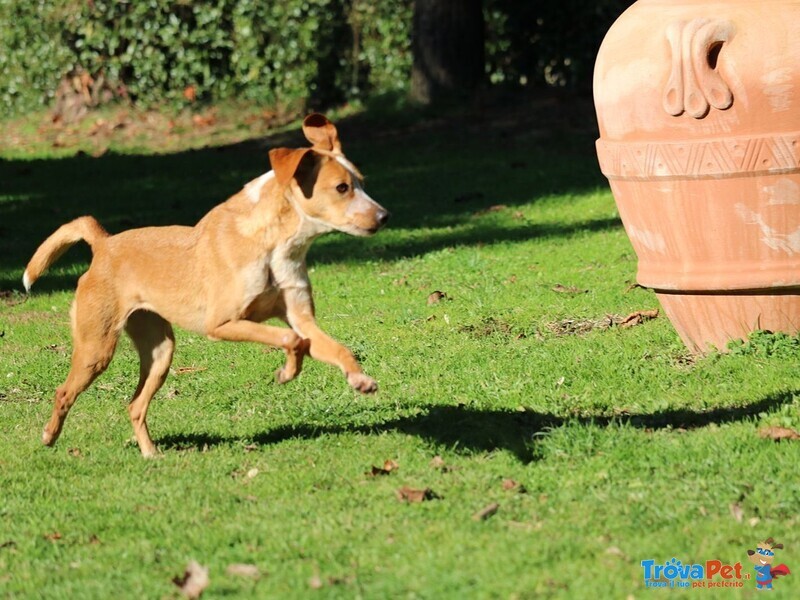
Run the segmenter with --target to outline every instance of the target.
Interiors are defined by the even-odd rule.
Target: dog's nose
[[[380,226],[384,226],[389,219],[390,213],[386,210],[382,208],[376,213],[376,218]]]

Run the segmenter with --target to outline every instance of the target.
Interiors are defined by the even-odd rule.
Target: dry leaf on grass
[[[447,465],[440,455],[435,455],[430,463],[431,467],[439,470],[443,473],[447,473],[452,471],[457,468],[450,465]]]
[[[208,575],[208,569],[195,561],[191,561],[187,566],[183,575],[172,579],[173,583],[177,586],[182,594],[187,598],[191,600],[197,600],[208,586],[210,582]]]
[[[629,284],[624,291],[626,294],[630,292],[635,289],[648,289],[635,282]]]
[[[430,305],[435,304],[441,301],[449,299],[446,293],[438,290],[436,290],[429,295],[427,300],[427,304]]]
[[[430,488],[419,489],[415,489],[405,486],[397,489],[395,493],[398,500],[410,503],[417,503],[438,498],[438,495],[433,492]]]
[[[199,372],[207,370],[207,367],[185,366],[187,367],[177,367],[174,372],[179,375],[189,373],[195,372]]]
[[[735,503],[730,504],[729,509],[732,516],[737,522],[741,523],[743,519],[744,513],[743,509],[739,503],[735,501]]]
[[[54,531],[54,532],[47,534],[44,535],[44,538],[48,540],[53,541],[59,540],[62,538],[62,534],[58,531]]]
[[[615,546],[611,546],[605,549],[605,553],[612,556],[616,556],[621,558],[627,560],[627,556],[619,547]]]
[[[654,319],[658,317],[659,311],[658,309],[654,309],[650,310],[637,311],[626,316],[618,325],[621,328],[626,328],[638,325],[648,320]]]
[[[399,468],[398,463],[391,459],[387,459],[384,463],[383,467],[379,467],[373,466],[370,471],[365,472],[365,475],[373,477],[383,475],[387,475]]]
[[[523,485],[516,481],[507,477],[506,479],[503,479],[502,488],[507,491],[513,491],[519,493],[526,493],[527,491]]]
[[[308,582],[310,587],[313,589],[321,589],[323,586],[323,582],[319,575],[316,574],[310,577]]]
[[[770,439],[777,442],[783,440],[795,440],[800,439],[800,433],[793,429],[777,426],[759,428],[759,436],[766,439]]]
[[[254,579],[260,578],[261,574],[257,566],[250,564],[236,563],[228,566],[225,572],[229,575],[247,577]]]
[[[68,454],[73,457],[81,457],[82,455],[81,450],[78,448],[69,448],[68,450]]]
[[[575,287],[576,286],[565,286],[561,284],[556,284],[551,290],[558,293],[573,294],[583,294],[588,292],[588,290]]]
[[[496,514],[499,508],[499,504],[495,502],[488,505],[472,515],[472,519],[478,521],[485,520]]]
[[[196,114],[192,116],[192,122],[195,127],[202,128],[208,127],[214,125],[216,122],[216,117],[213,113],[205,115]]]
[[[504,210],[508,208],[508,206],[503,204],[495,204],[497,205],[492,205],[484,209],[475,212],[472,216],[482,216],[482,215],[494,212],[499,212]]]

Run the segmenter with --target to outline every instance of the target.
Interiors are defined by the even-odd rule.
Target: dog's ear
[[[312,150],[309,148],[296,149],[280,148],[269,150],[269,159],[278,184],[282,187],[287,185],[294,176],[302,159]]]
[[[304,120],[302,129],[304,134],[308,141],[312,143],[313,147],[326,151],[341,153],[341,146],[336,128],[324,115],[318,113],[314,113],[307,116]]]

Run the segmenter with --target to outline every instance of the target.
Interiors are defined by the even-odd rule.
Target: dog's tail
[[[34,282],[57,260],[72,246],[81,239],[85,240],[93,248],[97,242],[110,236],[105,229],[92,216],[83,216],[63,225],[42,243],[36,251],[27,266],[23,276],[23,281],[26,291],[29,291]]]

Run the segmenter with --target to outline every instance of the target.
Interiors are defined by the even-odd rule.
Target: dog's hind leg
[[[113,356],[119,334],[113,322],[112,308],[96,300],[91,289],[83,288],[79,282],[76,298],[72,308],[73,348],[70,371],[65,381],[56,391],[52,416],[44,428],[42,439],[44,444],[50,446],[54,444],[60,435],[66,416],[77,398],[108,366]]]
[[[165,381],[173,356],[175,341],[171,325],[158,314],[140,309],[129,316],[125,327],[138,352],[140,360],[140,375],[138,385],[128,408],[131,421],[137,441],[143,456],[147,458],[155,456],[156,448],[149,434],[146,422],[146,416],[150,401]]]

